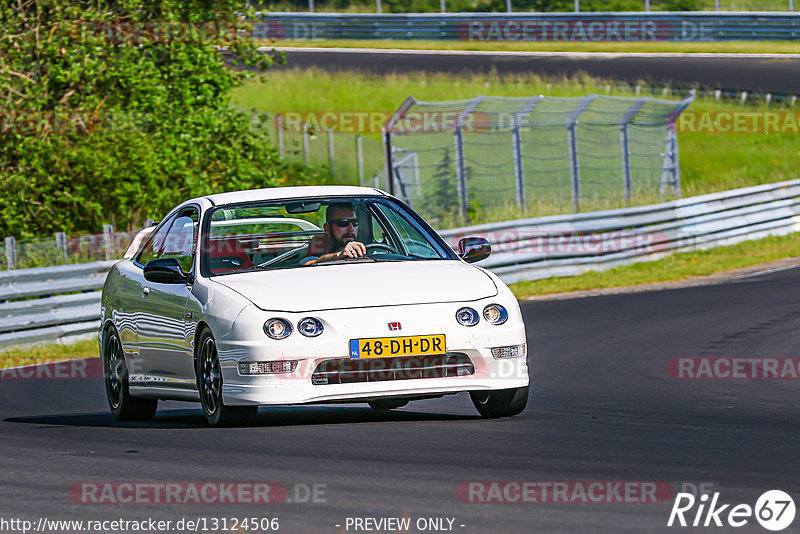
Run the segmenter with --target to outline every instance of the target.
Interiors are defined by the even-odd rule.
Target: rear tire
[[[215,340],[210,332],[206,328],[200,335],[198,341],[197,376],[199,393],[204,413],[208,422],[212,426],[243,426],[254,423],[259,406],[226,406],[223,401],[222,391],[223,381]]]
[[[475,407],[480,414],[485,418],[490,418],[511,417],[519,414],[526,408],[529,390],[529,386],[524,387],[490,391],[476,391],[470,392],[470,396]]]
[[[407,405],[409,401],[401,399],[380,399],[376,400],[370,401],[368,403],[370,407],[376,410],[389,410],[403,407]]]
[[[107,332],[103,353],[104,380],[108,403],[113,416],[118,421],[149,421],[155,416],[158,403],[157,399],[145,399],[131,396],[129,389],[129,375],[118,333],[111,327]]]

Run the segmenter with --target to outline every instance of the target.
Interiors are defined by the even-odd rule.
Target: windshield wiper
[[[365,256],[357,258],[352,258],[340,259],[323,262],[316,263],[312,266],[320,266],[340,264],[365,263],[372,263],[377,261],[372,258]]]

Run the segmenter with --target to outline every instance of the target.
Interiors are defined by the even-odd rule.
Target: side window
[[[154,233],[152,237],[145,247],[141,251],[136,258],[136,262],[142,265],[144,265],[150,261],[157,258],[165,242],[167,234],[175,218],[175,215],[164,222]]]
[[[405,217],[393,209],[383,204],[379,204],[378,208],[386,218],[399,237],[410,256],[415,256],[425,258],[440,258],[442,257],[428,241]]]
[[[198,214],[196,210],[192,209],[182,211],[180,215],[173,223],[166,237],[162,252],[159,255],[160,258],[173,258],[177,259],[181,266],[181,270],[185,273],[189,273],[192,267],[196,243],[198,220]]]

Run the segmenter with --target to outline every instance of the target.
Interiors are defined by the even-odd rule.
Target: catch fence
[[[423,103],[410,96],[383,127],[387,171],[391,176],[390,190],[436,224],[453,220],[468,220],[472,210],[513,206],[523,213],[545,205],[560,206],[570,203],[574,211],[580,211],[583,201],[623,205],[627,202],[681,195],[676,119],[694,99],[693,94],[678,102],[649,97],[629,98],[593,95],[569,98],[537,96],[517,98],[479,96],[468,100]]]

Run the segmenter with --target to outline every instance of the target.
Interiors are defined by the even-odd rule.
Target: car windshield
[[[212,209],[205,228],[207,237],[203,261],[205,272],[211,276],[245,271],[319,267],[336,264],[455,259],[454,254],[426,224],[422,223],[402,204],[392,199],[380,197],[315,197],[224,206]],[[350,240],[363,244],[366,255],[353,259],[331,259],[331,254],[340,251]]]

